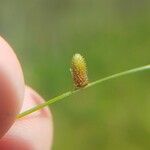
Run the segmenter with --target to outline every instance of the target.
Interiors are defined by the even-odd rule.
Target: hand
[[[24,82],[21,68],[19,63],[17,59],[10,46],[6,42],[5,40],[0,37],[0,139],[0,150],[49,150],[51,146],[52,142],[52,117],[50,112],[48,108],[46,108],[20,119],[16,119],[16,115],[20,112],[20,108],[22,112],[44,101],[35,91],[30,88],[25,86]]]

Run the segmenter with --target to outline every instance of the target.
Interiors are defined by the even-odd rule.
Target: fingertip
[[[1,37],[0,38],[0,138],[4,135],[11,126],[15,120],[16,116],[20,110],[22,105],[24,94],[24,82],[22,70],[18,60],[15,54],[12,49],[5,40]]]

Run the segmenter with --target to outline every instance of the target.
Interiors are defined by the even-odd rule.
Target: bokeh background
[[[89,77],[91,81],[104,77],[108,75],[150,63],[150,1],[146,0],[27,0],[23,1],[19,0],[0,0],[0,35],[6,39],[14,49],[23,67],[26,83],[39,92],[46,100],[73,88],[70,72],[69,71],[71,58],[73,54],[78,52],[86,57],[89,70]],[[150,149],[150,76],[148,71],[116,79],[91,88],[63,100],[50,106],[54,120],[54,137],[53,150],[144,150]]]

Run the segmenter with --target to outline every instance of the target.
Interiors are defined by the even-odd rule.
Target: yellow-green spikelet
[[[86,86],[88,84],[88,80],[87,71],[85,59],[79,54],[75,54],[72,59],[72,64],[71,69],[73,81],[76,88],[80,88]]]

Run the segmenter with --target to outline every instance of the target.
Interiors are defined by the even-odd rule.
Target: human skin
[[[24,150],[50,150],[52,142],[52,130],[53,132],[52,123],[52,117],[50,112],[48,108],[45,108],[23,118],[16,119],[16,115],[23,111],[41,103],[44,102],[43,98],[33,90],[25,85],[22,70],[18,60],[12,49],[4,39],[0,36],[0,150],[19,150],[17,149]]]

